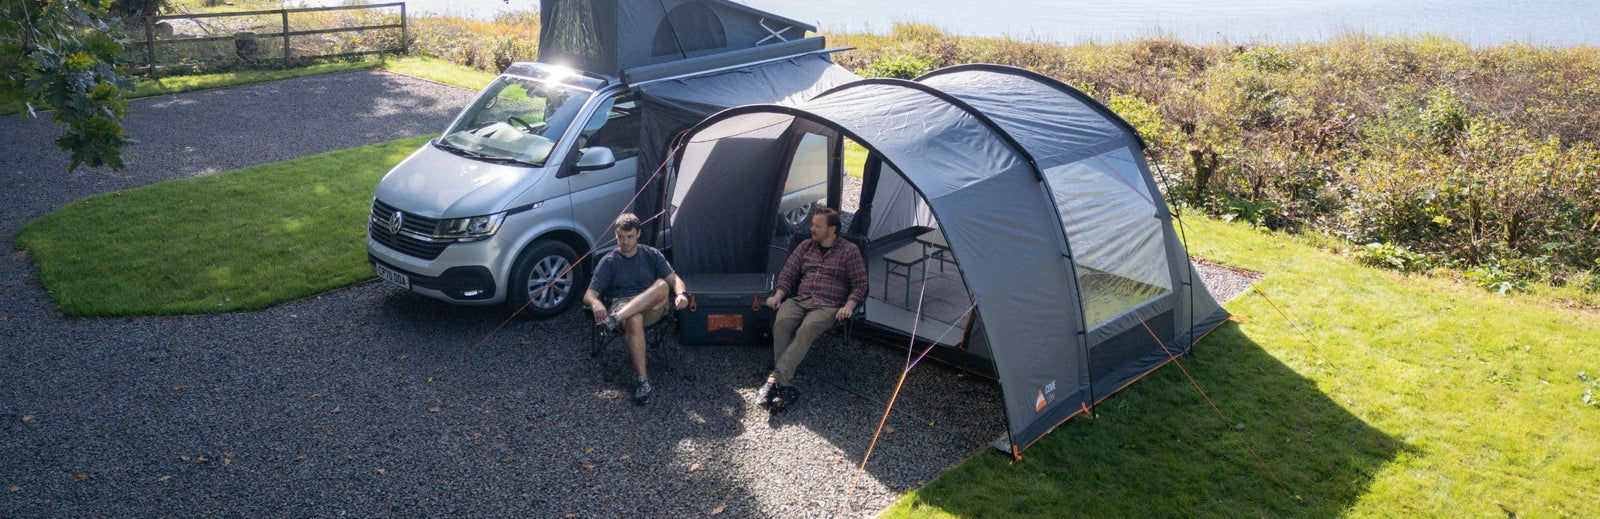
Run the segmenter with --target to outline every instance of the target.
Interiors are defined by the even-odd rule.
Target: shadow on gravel
[[[1012,464],[1006,455],[982,456],[921,491],[913,499],[917,505],[936,508],[957,517],[1016,516],[1051,517],[1063,509],[1087,516],[1163,517],[1176,515],[1332,517],[1342,515],[1362,497],[1378,472],[1403,453],[1417,449],[1365,423],[1345,408],[1364,404],[1334,402],[1319,386],[1265,351],[1231,321],[1210,334],[1182,364],[1233,423],[1225,426],[1176,365],[1168,365],[1097,406],[1097,420],[1072,419],[1025,453],[1023,462]],[[1240,434],[1265,463],[1265,467],[1240,443]]]

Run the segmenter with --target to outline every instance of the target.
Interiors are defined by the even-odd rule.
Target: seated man
[[[768,376],[758,395],[758,402],[774,410],[786,407],[797,398],[798,392],[791,386],[795,371],[816,338],[840,320],[848,318],[867,295],[867,273],[862,253],[855,244],[839,238],[840,216],[835,209],[821,208],[813,212],[811,228],[812,237],[802,242],[790,255],[778,277],[774,293],[765,303],[777,310],[773,327],[775,371]]]
[[[599,327],[608,332],[621,325],[624,330],[624,338],[637,375],[637,380],[633,397],[636,404],[645,404],[651,391],[647,374],[645,328],[661,320],[666,314],[669,295],[675,290],[674,307],[682,310],[688,303],[685,283],[675,273],[659,250],[639,243],[641,222],[634,214],[624,213],[614,222],[618,247],[599,261],[583,300],[590,308]],[[609,311],[602,302],[602,295],[613,302]]]

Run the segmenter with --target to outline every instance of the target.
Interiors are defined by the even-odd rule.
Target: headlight
[[[506,216],[505,212],[495,214],[465,218],[440,220],[436,238],[454,239],[459,242],[468,242],[486,239],[494,235]]]

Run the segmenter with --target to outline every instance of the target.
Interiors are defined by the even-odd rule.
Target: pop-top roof
[[[741,51],[758,47],[806,39],[806,32],[817,30],[814,26],[726,0],[542,0],[539,61],[620,78],[627,69]]]

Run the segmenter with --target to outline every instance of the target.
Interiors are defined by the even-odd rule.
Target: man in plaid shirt
[[[816,338],[840,320],[848,318],[867,296],[867,273],[861,250],[848,240],[838,239],[841,222],[839,212],[830,208],[820,208],[812,214],[811,238],[804,241],[792,252],[778,277],[775,292],[766,302],[767,306],[777,309],[773,330],[775,371],[769,375],[758,395],[758,402],[776,411],[794,402],[798,394],[791,385],[795,370]]]

